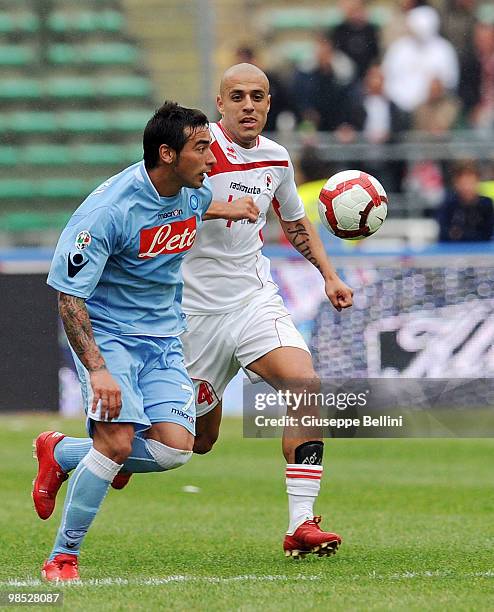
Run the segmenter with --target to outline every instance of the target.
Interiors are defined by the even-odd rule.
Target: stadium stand
[[[127,31],[125,14],[119,2],[106,0],[80,3],[73,1],[0,0],[0,200],[0,242],[7,244],[51,243],[70,214],[85,196],[104,179],[141,157],[142,129],[154,107],[153,88],[137,45]]]
[[[39,18],[35,13],[28,9],[17,6],[13,2],[11,6],[2,6],[0,13],[0,31],[3,35],[16,36],[24,34],[34,34],[39,28]]]
[[[88,67],[95,65],[134,65],[138,55],[137,50],[132,45],[123,43],[112,43],[81,45],[72,45],[64,43],[60,44],[52,45],[48,48],[47,55],[49,62],[59,65],[71,65],[76,64]]]
[[[221,70],[234,60],[234,48],[253,40],[262,66],[282,83],[292,106],[301,92],[293,86],[295,74],[306,74],[314,55],[314,28],[333,29],[344,19],[344,3],[315,0],[251,0],[250,4],[237,0],[212,0],[214,19],[207,25],[202,1],[185,3],[180,0],[83,0],[0,0],[0,245],[29,243],[17,218],[10,224],[10,214],[33,213],[33,228],[40,210],[53,225],[52,243],[61,227],[56,222],[75,207],[99,181],[140,158],[141,129],[158,101],[166,98],[179,99],[184,105],[201,106],[214,118],[214,94]],[[324,177],[349,166],[364,169],[381,178],[392,203],[387,227],[379,233],[380,239],[400,227],[398,219],[412,219],[410,241],[433,240],[433,215],[444,190],[448,188],[449,166],[454,159],[472,158],[481,162],[483,179],[492,181],[494,150],[488,130],[474,125],[465,110],[453,128],[440,136],[410,131],[408,127],[393,128],[386,141],[374,142],[357,130],[346,140],[336,133],[320,132],[299,112],[287,123],[278,125],[277,140],[288,147],[296,163],[306,141],[312,142],[325,165]],[[386,0],[366,2],[368,21],[382,31],[397,28],[402,4]],[[485,23],[494,23],[493,3],[480,0],[476,3],[475,18]],[[430,4],[444,12],[448,5],[446,0],[431,0]],[[208,26],[212,34],[209,43],[203,39]],[[381,41],[381,56],[388,44],[384,35]],[[355,83],[356,96],[362,96],[359,82]],[[203,58],[211,56],[209,65]]]
[[[54,11],[48,16],[47,23],[48,28],[53,32],[65,34],[70,33],[82,34],[89,33],[120,33],[125,27],[125,19],[120,11],[111,9],[95,10],[68,10],[64,8]]]
[[[35,61],[36,55],[36,51],[34,47],[27,45],[0,45],[0,67],[13,66],[26,66]]]

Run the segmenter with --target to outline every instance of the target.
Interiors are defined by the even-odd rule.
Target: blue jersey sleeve
[[[78,209],[71,218],[61,235],[56,248],[48,277],[47,283],[58,291],[86,299],[91,296],[102,274],[108,258],[114,250],[116,239],[115,225],[112,216],[110,207],[104,205],[89,211]]]

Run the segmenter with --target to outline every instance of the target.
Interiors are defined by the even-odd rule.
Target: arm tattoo
[[[85,367],[90,371],[105,369],[106,367],[104,360],[95,342],[92,328],[84,299],[63,293],[59,293],[58,303],[60,316],[62,320],[67,337],[73,349]]]
[[[321,267],[317,259],[313,254],[311,247],[311,241],[309,233],[303,223],[298,223],[287,230],[288,238],[294,247],[311,263],[321,272]]]

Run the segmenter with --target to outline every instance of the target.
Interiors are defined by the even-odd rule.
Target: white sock
[[[286,479],[287,491],[289,502],[289,523],[287,534],[292,535],[300,524],[308,520],[312,520],[314,516],[313,509],[314,503],[319,493],[320,487],[320,482],[323,470],[322,465],[294,464],[287,464],[286,469]]]
[[[109,482],[112,482],[117,473],[121,470],[122,465],[118,464],[92,447],[81,461],[87,468],[87,469],[100,478]]]
[[[146,442],[149,452],[154,458],[157,464],[164,470],[171,470],[185,464],[192,456],[193,452],[170,447],[153,439],[148,439]]]

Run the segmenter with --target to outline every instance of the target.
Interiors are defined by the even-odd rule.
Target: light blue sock
[[[92,447],[92,438],[78,438],[65,436],[55,447],[54,452],[55,461],[56,460],[63,471],[67,473],[76,468],[81,460],[85,457],[88,452]]]
[[[82,438],[64,437],[55,447],[55,458],[64,472],[68,472],[75,468],[92,447],[92,438]],[[147,440],[140,437],[134,437],[131,454],[123,465],[122,471],[136,473],[158,472],[166,470],[158,464],[149,449]]]
[[[111,482],[122,466],[92,448],[91,449],[79,464],[69,482],[61,523],[50,559],[59,554],[69,554],[78,555],[81,544],[102,502],[106,495]]]

